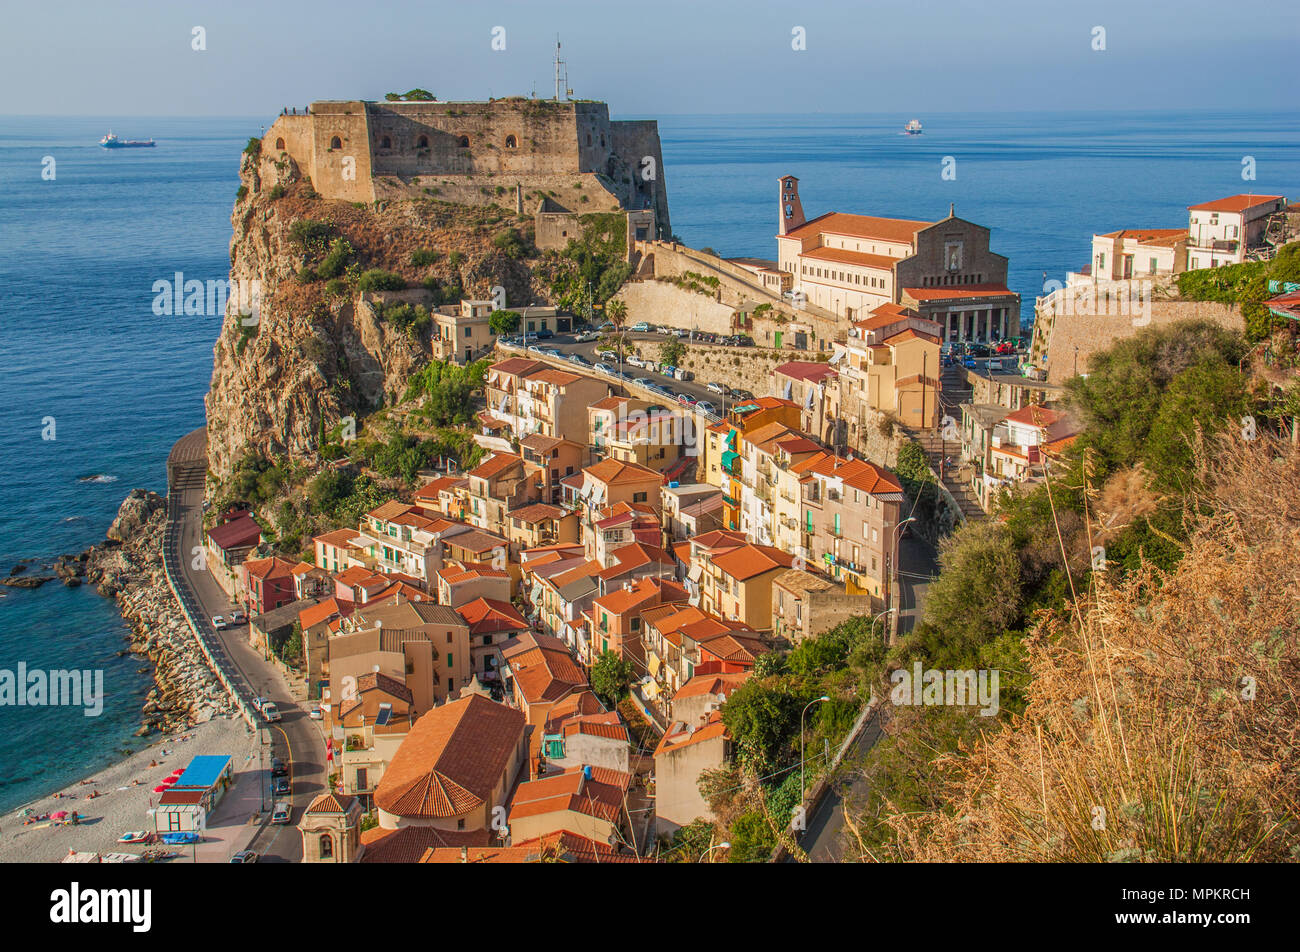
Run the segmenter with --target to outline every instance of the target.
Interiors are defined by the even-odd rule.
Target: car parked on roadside
[[[230,863],[235,864],[254,863],[258,862],[258,854],[252,850],[248,849],[238,851],[231,856]]]
[[[268,700],[262,705],[261,710],[262,715],[267,722],[279,722],[282,718],[280,713],[274,702]]]
[[[603,363],[596,363],[593,368],[594,372],[611,376],[615,373],[609,366]]]
[[[252,705],[257,712],[261,712],[263,705],[269,702],[269,698],[259,696],[252,699]]]
[[[230,624],[226,617],[222,615],[214,615],[211,620],[213,627],[218,631],[226,629],[230,627]]]
[[[735,388],[730,391],[733,400],[740,400],[751,401],[755,399],[754,394],[750,391],[740,388]]]
[[[706,389],[721,395],[726,395],[728,389],[725,385],[715,382],[710,382],[706,385]]]
[[[272,793],[274,796],[285,795],[289,795],[291,791],[290,781],[286,776],[273,778],[272,783]]]
[[[737,335],[735,338],[735,345],[742,347],[754,347],[756,345],[753,339],[747,335]]]
[[[633,332],[651,332],[652,328],[649,323],[643,321],[632,325],[629,329]]]
[[[320,706],[313,706],[309,712],[309,718],[313,720],[323,720],[323,714]]]
[[[616,361],[618,356],[616,351],[605,349],[595,351],[595,356],[602,361]]]
[[[637,385],[648,389],[652,386],[652,382],[649,378],[641,377],[633,380],[632,382]]]
[[[275,802],[272,810],[271,821],[274,824],[286,825],[290,823],[291,809],[291,805],[285,801]]]
[[[637,355],[633,354],[627,356],[624,362],[631,366],[640,368],[644,366],[646,362],[640,357]]]
[[[695,409],[711,415],[717,415],[717,410],[710,402],[701,400],[694,403]]]
[[[577,343],[583,343],[592,342],[598,340],[601,335],[596,330],[586,330],[575,335],[574,340]]]
[[[548,328],[542,327],[537,330],[533,335],[536,339],[543,340],[552,338],[554,336],[554,332]]]
[[[287,766],[280,758],[273,757],[271,761],[271,777],[276,777],[287,776],[288,771]]]
[[[962,359],[962,366],[968,369],[973,369],[977,366],[975,358],[967,353]]]
[[[694,398],[687,394],[683,393],[678,395],[677,399],[680,404],[688,406],[695,406],[697,402]]]

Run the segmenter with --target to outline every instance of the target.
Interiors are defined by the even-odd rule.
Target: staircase
[[[938,428],[925,430],[903,427],[909,437],[919,444],[925,452],[928,464],[937,476],[940,472],[945,448],[949,457],[959,459],[961,450],[960,442],[953,440],[944,441]],[[948,367],[943,371],[941,392],[942,416],[951,416],[960,426],[961,414],[960,405],[971,400],[972,392],[963,375],[956,367]],[[968,484],[945,472],[942,484],[956,502],[964,518],[971,519],[982,519],[985,514],[975,493]]]

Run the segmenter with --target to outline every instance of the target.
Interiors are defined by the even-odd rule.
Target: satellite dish
[[[375,664],[371,666],[374,673],[379,673],[381,669],[379,664]]]

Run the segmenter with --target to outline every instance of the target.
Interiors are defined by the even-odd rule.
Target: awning
[[[658,683],[653,680],[649,680],[641,685],[641,691],[644,697],[649,700],[656,700],[660,694]]]
[[[784,388],[783,395],[784,399],[791,400],[792,390],[792,380],[787,380]]]
[[[729,450],[722,453],[722,466],[729,471],[729,468],[740,455],[736,452]]]
[[[702,564],[695,565],[689,570],[688,575],[689,580],[693,582],[698,583],[702,574],[703,568]]]
[[[647,666],[649,672],[652,677],[657,677],[661,664],[659,657],[652,651],[648,653]]]
[[[810,387],[807,392],[805,404],[805,409],[811,409],[813,405],[815,394],[814,390]]]

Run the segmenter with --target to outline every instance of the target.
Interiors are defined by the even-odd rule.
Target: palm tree
[[[607,302],[605,306],[605,313],[607,317],[615,326],[615,337],[618,356],[618,368],[621,374],[624,348],[623,325],[627,317],[627,307],[625,301],[614,299]]]

